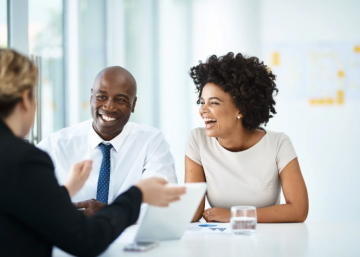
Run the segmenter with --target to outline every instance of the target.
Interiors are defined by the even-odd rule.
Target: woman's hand
[[[151,177],[153,178],[144,179],[138,182],[135,186],[141,190],[143,197],[143,202],[148,204],[157,206],[166,207],[172,202],[180,200],[180,195],[184,194],[186,191],[185,187],[170,187],[166,186],[167,182],[165,179],[155,177]]]
[[[226,209],[219,208],[215,207],[216,208],[212,208],[206,209],[203,213],[203,218],[208,222],[217,222],[228,223],[230,222],[231,212],[230,210]]]
[[[71,198],[77,194],[80,189],[81,189],[88,178],[91,170],[92,170],[92,161],[90,160],[86,160],[81,162],[77,163],[71,167],[67,178],[67,183],[66,181],[65,186],[68,191]]]

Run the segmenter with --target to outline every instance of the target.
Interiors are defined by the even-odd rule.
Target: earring
[[[240,114],[238,117],[237,115],[237,119],[240,119],[241,118]]]

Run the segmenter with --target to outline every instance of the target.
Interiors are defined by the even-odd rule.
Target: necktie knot
[[[110,144],[107,145],[107,144],[100,143],[99,146],[104,157],[107,156],[111,155],[110,154],[110,151],[113,146]]]
[[[102,152],[107,151],[105,152],[109,152],[113,146],[110,144],[106,144],[100,143],[99,146],[100,147]]]

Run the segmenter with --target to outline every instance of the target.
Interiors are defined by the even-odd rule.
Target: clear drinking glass
[[[250,234],[254,232],[255,232],[256,228],[257,220],[256,207],[252,206],[234,206],[232,207],[231,208],[231,217],[230,222],[232,230],[232,233],[236,235],[243,234]]]

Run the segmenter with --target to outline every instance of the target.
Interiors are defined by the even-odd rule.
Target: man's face
[[[105,140],[109,141],[118,135],[128,121],[132,112],[134,112],[136,101],[136,86],[134,80],[130,79],[128,76],[119,74],[113,74],[105,72],[98,78],[97,78],[91,91],[91,112],[93,120],[93,126],[96,132]]]

